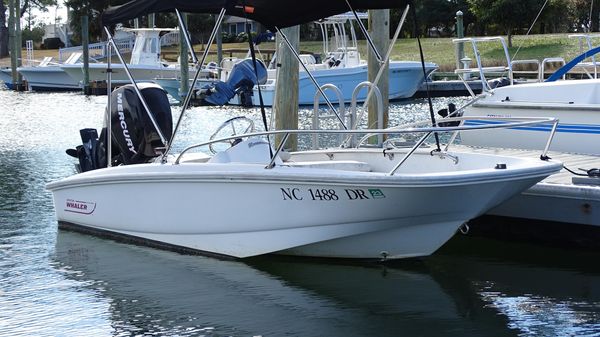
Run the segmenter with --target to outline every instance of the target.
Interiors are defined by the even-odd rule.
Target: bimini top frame
[[[282,36],[285,43],[300,62],[331,110],[335,113],[344,129],[348,128],[333,105],[323,92],[316,80],[304,65],[299,56],[280,29],[321,19],[350,11],[356,16],[359,26],[367,38],[367,41],[381,65],[388,62],[389,56],[384,60],[373,43],[366,29],[356,14],[355,8],[368,9],[381,9],[396,8],[398,4],[397,0],[337,0],[324,3],[320,0],[306,0],[295,2],[272,0],[204,0],[200,1],[182,0],[134,0],[125,4],[107,9],[102,16],[102,20],[109,39],[109,43],[115,46],[115,51],[123,64],[125,70],[156,129],[165,147],[162,159],[162,163],[166,162],[166,157],[170,150],[172,141],[176,134],[185,111],[189,103],[194,86],[219,27],[225,13],[259,22],[269,29],[279,32]],[[183,12],[219,14],[202,59],[198,61],[193,54],[197,69],[193,82],[184,101],[179,119],[176,125],[170,142],[165,138],[155,122],[152,114],[123,59],[116,47],[108,26],[144,15],[157,12],[176,12],[187,44],[191,46],[189,35],[179,11]],[[193,49],[189,47],[190,53],[194,54]],[[110,75],[106,76],[110,82]],[[106,157],[111,158],[111,153]],[[109,67],[107,74],[111,72]]]

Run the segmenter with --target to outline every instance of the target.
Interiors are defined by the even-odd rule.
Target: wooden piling
[[[90,94],[89,73],[89,43],[88,18],[87,14],[81,17],[81,24],[82,30],[81,37],[82,35],[83,69],[84,76],[83,81],[83,90],[86,95]]]
[[[390,14],[389,9],[384,9],[380,10],[369,10],[369,32],[375,46],[382,56],[382,58],[389,47],[389,26]],[[389,70],[383,72],[377,85],[383,97],[383,106],[384,116],[383,127],[386,128],[388,124],[389,92]],[[381,65],[372,51],[369,47],[368,54],[368,80],[373,83],[380,68],[383,66],[389,69],[389,61]],[[368,128],[377,128],[378,122],[376,96],[372,95],[368,105]],[[370,141],[377,142],[376,138],[372,137]]]
[[[290,129],[294,130],[298,129],[299,89],[299,62],[283,41],[283,40],[278,32],[276,39],[277,53],[277,71],[275,96],[273,104],[273,110],[276,120],[276,129]],[[299,50],[299,26],[282,29],[282,31],[289,39],[295,50]],[[288,139],[284,149],[292,151],[297,150],[297,136],[291,135]],[[276,137],[277,145],[281,141],[281,137]]]
[[[180,24],[179,28],[180,30],[179,54],[180,64],[180,72],[181,76],[180,80],[180,93],[183,93],[187,95],[189,88],[189,76],[188,53],[189,53],[187,44],[184,36],[185,28]],[[187,27],[187,22],[188,22],[186,13],[182,13],[182,18],[185,26]]]
[[[16,72],[17,64],[17,55],[15,49],[15,0],[9,0],[9,15],[8,19],[9,39],[9,46],[11,61],[11,68],[12,84],[15,85],[17,81],[17,70]]]
[[[463,38],[464,36],[463,13],[462,11],[457,11],[456,14],[456,37],[459,38]],[[456,44],[456,68],[458,69],[462,68],[461,60],[464,58],[464,46],[462,42]]]
[[[15,0],[15,39],[16,63],[17,68],[22,65],[22,57],[21,53],[22,49],[22,35],[20,21],[21,13],[20,0]],[[16,82],[12,82],[15,86],[15,90],[20,91],[25,90],[22,86],[22,82],[23,80],[21,74],[15,69],[14,73],[16,73]]]
[[[148,28],[155,28],[155,15],[156,14],[152,13],[148,15]]]
[[[223,58],[222,37],[222,31],[220,26],[216,37],[217,49],[217,53],[218,73],[218,77],[220,80],[221,76],[221,66]],[[218,15],[214,15],[215,21]]]

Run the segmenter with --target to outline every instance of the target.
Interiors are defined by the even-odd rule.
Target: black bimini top
[[[259,22],[268,29],[283,28],[317,20],[334,15],[350,11],[347,2],[355,9],[381,9],[401,7],[406,2],[401,0],[281,0],[134,0],[122,5],[108,8],[102,15],[103,24],[107,26],[152,13],[163,12],[171,12],[177,9],[181,12],[190,13],[201,13],[218,14],[223,7],[228,15],[246,18]]]

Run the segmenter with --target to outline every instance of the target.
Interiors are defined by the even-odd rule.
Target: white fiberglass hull
[[[414,156],[415,163],[424,173],[401,171],[392,176],[382,172],[359,172],[280,165],[266,170],[263,164],[218,164],[214,163],[144,164],[102,169],[76,175],[48,185],[53,194],[58,221],[168,245],[241,258],[268,253],[278,253],[311,256],[353,258],[398,258],[430,255],[449,239],[462,223],[481,214],[560,169],[561,164],[472,154],[461,156],[461,165],[424,154]],[[391,168],[394,163],[383,156],[380,151],[339,151],[340,159],[366,159],[375,171]],[[498,160],[504,160],[509,168],[502,170],[493,169]],[[323,151],[313,155],[327,157]],[[476,161],[478,166],[464,169]],[[407,163],[406,171],[414,165]]]
[[[0,82],[3,82],[8,88],[12,88],[12,73],[10,68],[4,68],[0,69]]]
[[[136,81],[152,81],[158,77],[177,77],[180,73],[179,68],[173,67],[166,67],[161,65],[157,66],[145,65],[128,65],[128,68]],[[103,63],[95,64],[93,63],[89,65],[89,81],[107,81],[107,76],[106,74],[107,64]],[[76,65],[61,65],[61,67],[76,83],[83,83],[83,66],[78,64]],[[112,81],[119,83],[128,83],[130,82],[122,64],[118,63],[115,64],[111,64],[112,72]]]
[[[487,94],[465,110],[464,116],[534,117],[554,117],[560,120],[550,150],[554,151],[584,154],[600,155],[600,98],[598,94],[600,87],[600,80],[574,80],[545,83],[523,84],[494,89],[493,94]],[[490,132],[483,130],[478,130],[462,133],[461,138],[463,144],[486,147],[497,147],[527,149],[543,149],[552,127],[551,123],[537,126],[500,129]],[[493,121],[477,120],[467,121],[467,125],[482,125],[494,123]]]
[[[67,90],[76,90],[80,89],[79,82],[77,82],[73,79],[59,66],[45,66],[41,67],[20,67],[16,70],[21,73],[26,80],[28,85],[31,90],[40,91]]]

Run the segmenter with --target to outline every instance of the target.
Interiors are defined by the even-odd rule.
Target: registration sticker
[[[370,193],[373,199],[378,199],[385,198],[385,196],[381,190],[379,189],[369,189],[369,193]]]

